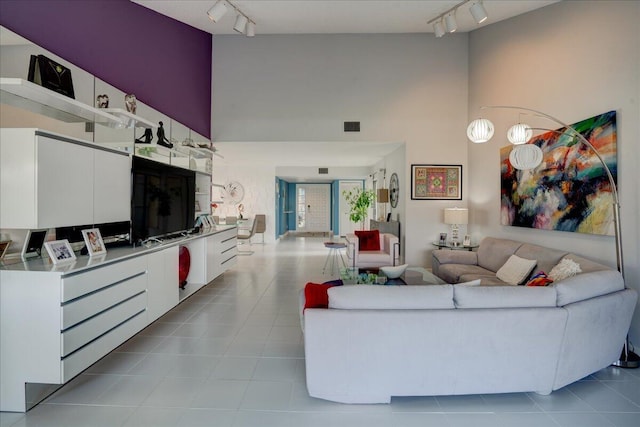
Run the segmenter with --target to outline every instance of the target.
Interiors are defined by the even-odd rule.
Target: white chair
[[[359,240],[356,234],[346,234],[347,246],[347,256],[349,260],[349,265],[359,268],[367,268],[365,267],[378,268],[384,266],[393,266],[397,265],[400,258],[399,249],[399,240],[397,236],[389,233],[379,233],[380,245],[380,250],[376,251],[365,251],[359,250]]]
[[[240,251],[239,247],[247,242],[248,242],[250,249],[251,247],[251,238],[255,235],[258,223],[254,220],[251,228],[249,234],[243,233],[238,233],[237,238],[238,240],[238,255],[250,255],[254,253],[251,249],[247,251]]]

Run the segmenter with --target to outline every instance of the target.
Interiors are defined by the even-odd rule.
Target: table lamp
[[[468,224],[468,209],[464,208],[445,208],[444,211],[444,223],[451,225],[452,240],[450,242],[452,246],[460,246],[459,236],[458,235],[459,225],[464,225]]]

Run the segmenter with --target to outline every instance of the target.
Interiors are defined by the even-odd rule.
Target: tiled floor
[[[274,245],[253,245],[254,255],[240,257],[236,267],[200,291],[103,359],[26,414],[1,413],[0,426],[211,426],[299,427],[456,426],[582,426],[640,427],[640,370],[625,370],[609,367],[588,378],[545,396],[529,393],[489,395],[397,398],[388,405],[346,405],[310,398],[306,392],[304,372],[304,350],[297,311],[298,291],[306,282],[328,280],[321,274],[327,251],[321,238],[291,238]]]

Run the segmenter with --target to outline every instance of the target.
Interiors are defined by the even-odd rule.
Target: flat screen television
[[[190,170],[173,166],[134,156],[132,164],[132,243],[152,237],[165,237],[193,229],[195,221],[195,172]]]

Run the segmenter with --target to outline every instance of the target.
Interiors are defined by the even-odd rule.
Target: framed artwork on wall
[[[411,164],[411,200],[462,200],[462,165],[437,165]]]

